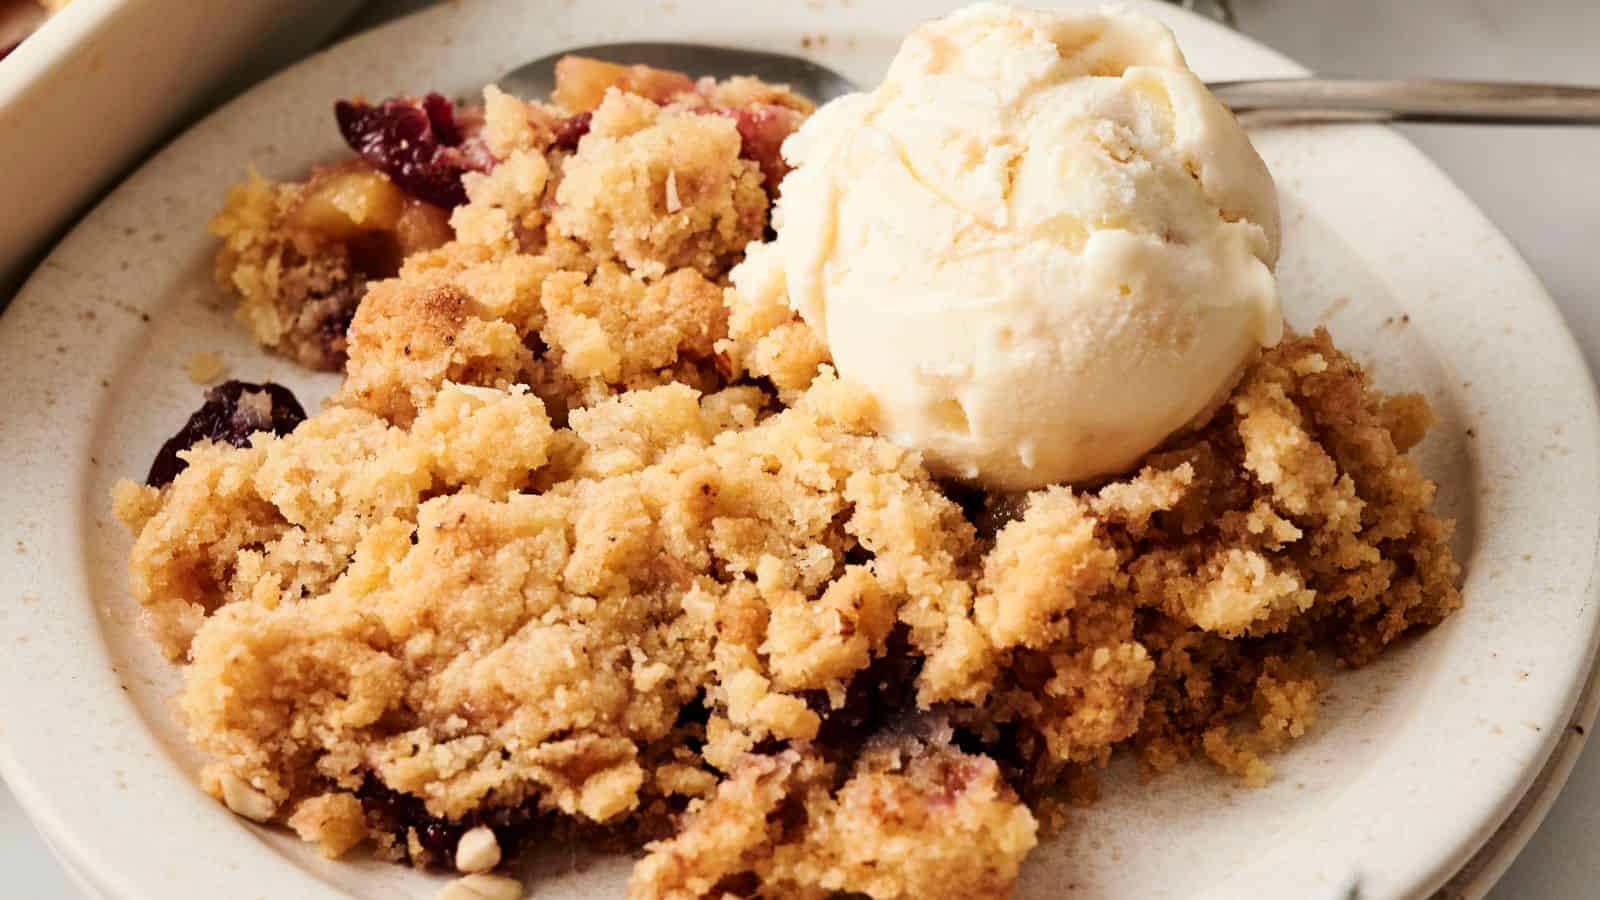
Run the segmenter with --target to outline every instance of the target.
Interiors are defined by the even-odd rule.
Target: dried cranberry
[[[754,104],[737,109],[732,113],[742,141],[740,156],[758,163],[764,174],[764,186],[769,194],[775,194],[781,181],[790,169],[781,154],[781,145],[800,126],[803,117],[796,111],[786,107],[764,104]]]
[[[410,794],[396,791],[370,773],[356,793],[369,816],[379,821],[383,827],[397,836],[404,847],[406,831],[414,831],[422,848],[428,855],[428,862],[438,865],[447,865],[452,858],[459,839],[466,829],[464,824],[447,820],[428,813],[422,799]]]
[[[20,42],[14,42],[0,46],[0,60],[6,58],[9,54],[20,46]]]
[[[456,122],[453,104],[441,95],[436,93],[428,93],[421,102],[436,139],[443,145],[454,146],[461,144],[463,140],[463,135]]]
[[[554,132],[553,149],[570,151],[575,150],[581,138],[589,132],[592,122],[592,112],[582,112],[562,120],[555,125]]]
[[[337,123],[345,141],[371,165],[388,175],[397,185],[422,200],[448,208],[467,202],[461,177],[465,172],[485,170],[493,161],[464,146],[466,136],[458,123],[451,102],[435,92],[419,100],[411,97],[390,98],[375,106],[362,101],[340,101],[334,106]]]
[[[432,859],[441,863],[453,859],[456,848],[466,830],[463,826],[443,820],[435,819],[416,828],[419,845],[430,854]]]
[[[159,487],[171,483],[189,464],[177,454],[204,440],[223,442],[239,447],[247,446],[251,435],[259,431],[269,431],[278,435],[287,434],[306,418],[306,413],[289,389],[274,383],[255,384],[231,380],[206,391],[204,403],[176,435],[164,443],[154,460],[147,476],[147,484]]]
[[[405,836],[408,831],[415,832],[418,843],[427,855],[426,862],[441,866],[449,864],[465,826],[434,816],[427,812],[424,802],[416,796],[393,790],[373,775],[368,775],[358,790],[357,795],[369,817],[378,821],[383,828],[396,836],[402,846],[406,846]],[[419,863],[425,860],[412,860]]]
[[[424,854],[422,859],[410,859],[414,864],[442,867],[450,867],[461,837],[467,830],[480,825],[489,827],[495,834],[505,858],[514,857],[530,840],[538,823],[537,801],[531,799],[522,805],[476,810],[457,820],[441,818],[428,813],[423,799],[390,788],[374,775],[368,774],[356,792],[369,818],[379,827],[395,836],[400,846],[407,846],[406,834],[414,831]]]

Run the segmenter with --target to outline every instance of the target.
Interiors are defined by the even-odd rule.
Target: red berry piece
[[[803,120],[801,113],[786,107],[763,104],[754,104],[737,109],[732,113],[742,141],[741,156],[759,163],[764,175],[764,186],[769,194],[776,194],[779,183],[789,170],[780,153],[784,140],[798,128]]]
[[[363,101],[340,101],[334,106],[337,123],[346,143],[371,165],[388,175],[397,185],[419,199],[448,208],[466,203],[466,194],[460,178],[465,172],[487,170],[493,162],[470,148],[449,100],[438,94],[430,94],[420,100],[409,97],[390,98],[374,106]]]
[[[247,446],[251,435],[262,430],[279,435],[289,434],[306,416],[304,409],[288,388],[270,382],[259,384],[230,380],[206,391],[204,402],[175,436],[164,443],[153,462],[146,479],[148,485],[160,487],[172,482],[189,464],[177,454],[204,440],[227,443],[237,447]]]
[[[582,137],[589,132],[592,120],[592,112],[583,112],[561,120],[557,123],[554,129],[553,149],[560,150],[574,151]]]

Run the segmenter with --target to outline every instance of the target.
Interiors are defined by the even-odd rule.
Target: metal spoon
[[[1510,124],[1600,124],[1600,88],[1561,85],[1427,80],[1375,80],[1292,78],[1209,83],[1212,92],[1244,119],[1286,122],[1329,121],[1393,121]],[[513,70],[500,80],[500,87],[520,96],[547,96],[554,88],[554,62],[570,53],[613,62],[641,64],[719,78],[748,74],[773,83],[783,83],[821,103],[858,89],[841,74],[812,61],[784,54],[687,43],[639,42],[584,46],[542,57]]]
[[[785,54],[688,43],[639,42],[603,44],[580,47],[541,57],[513,70],[497,82],[500,88],[519,97],[545,97],[554,90],[554,64],[565,55],[579,55],[616,63],[639,64],[685,72],[695,77],[710,76],[719,80],[738,75],[751,75],[772,84],[788,84],[792,90],[821,103],[860,89],[853,82],[833,70],[814,62]]]

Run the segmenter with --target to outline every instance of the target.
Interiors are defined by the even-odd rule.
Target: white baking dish
[[[182,0],[76,0],[0,61],[0,302],[6,297],[42,246],[123,171],[198,110],[322,42],[358,4],[358,0],[232,0],[223,4]]]

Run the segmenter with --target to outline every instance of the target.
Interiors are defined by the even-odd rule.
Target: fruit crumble
[[[1333,664],[1363,665],[1411,628],[1438,623],[1461,604],[1448,524],[1430,511],[1435,489],[1407,454],[1433,421],[1420,396],[1383,394],[1324,331],[1290,336],[1256,356],[1207,419],[1173,435],[1125,474],[1011,494],[935,477],[919,454],[881,435],[873,395],[834,372],[826,340],[789,306],[781,278],[758,266],[735,287],[728,273],[767,232],[786,169],[779,147],[814,109],[806,98],[748,77],[719,82],[569,56],[549,101],[524,101],[490,87],[470,106],[435,95],[338,103],[335,121],[355,153],[292,184],[252,177],[232,190],[215,222],[218,280],[238,298],[238,317],[262,345],[310,367],[344,372],[337,394],[309,417],[283,387],[224,382],[160,453],[145,483],[118,484],[115,509],[134,534],[130,583],[158,642],[183,668],[182,719],[208,762],[201,784],[240,816],[286,826],[333,858],[355,851],[464,874],[455,896],[519,896],[500,871],[531,841],[572,834],[641,850],[628,890],[634,898],[867,896],[893,898],[1009,896],[1028,852],[1062,822],[1118,747],[1152,775],[1201,758],[1255,785],[1270,778],[1269,756],[1308,733]]]

